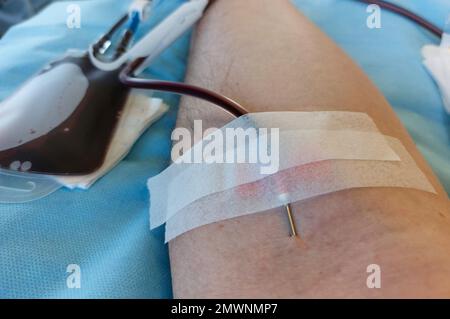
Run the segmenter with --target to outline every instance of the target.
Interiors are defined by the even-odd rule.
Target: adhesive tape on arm
[[[239,186],[201,198],[182,209],[166,222],[166,242],[188,231],[204,225],[232,218],[265,211],[269,209],[279,207],[289,202],[293,202],[346,189],[370,187],[395,187],[416,189],[432,193],[436,193],[433,187],[399,140],[388,136],[389,145],[400,157],[401,161],[379,161],[337,160],[323,161],[301,166],[294,167],[266,177],[253,183]]]
[[[273,113],[269,112],[251,114],[238,118],[212,134],[220,133],[224,137],[228,129],[240,128],[244,130],[251,128],[279,128],[279,160],[276,171],[280,171],[301,165],[332,159],[398,161],[399,157],[391,148],[383,135],[379,133],[374,123],[368,115],[363,113],[343,112],[285,112]],[[151,197],[151,229],[160,226],[182,209],[191,203],[205,196],[259,180],[267,176],[263,171],[265,167],[258,163],[217,163],[209,164],[205,162],[192,164],[178,160],[158,176],[153,177],[148,181]],[[224,147],[224,156],[231,152],[235,152],[242,148],[252,149],[263,137],[267,141],[272,141],[272,132],[250,138],[237,146],[230,148]],[[180,160],[186,160],[207,146],[209,139],[206,137],[182,156]]]

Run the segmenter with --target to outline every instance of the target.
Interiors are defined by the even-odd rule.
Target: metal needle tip
[[[290,204],[286,204],[285,207],[287,212],[290,225],[291,231],[291,237],[296,237],[298,236],[295,223],[292,212]]]

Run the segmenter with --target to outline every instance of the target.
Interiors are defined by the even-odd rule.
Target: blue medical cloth
[[[171,281],[167,247],[164,243],[162,228],[150,232],[148,217],[148,193],[146,187],[147,178],[160,172],[168,165],[170,156],[170,135],[175,123],[178,99],[171,95],[163,95],[166,102],[172,106],[170,112],[148,130],[122,162],[88,191],[61,190],[46,198],[32,203],[16,205],[0,205],[0,297],[15,298],[69,297],[80,298],[100,297],[113,298],[138,298],[171,297]],[[438,43],[438,39],[409,21],[382,10],[382,29],[370,29],[366,27],[367,5],[351,0],[294,0],[294,4],[343,48],[364,70],[385,95],[448,191],[450,187],[449,117],[445,114],[437,87],[422,65],[420,51],[422,46],[429,43]],[[104,0],[72,1],[53,4],[37,16],[11,29],[0,41],[0,99],[4,99],[27,79],[49,61],[58,58],[69,48],[85,49],[101,35],[127,8],[130,1]],[[183,80],[188,55],[189,35],[186,35],[160,56],[145,76],[169,80]],[[450,8],[448,0],[399,0],[394,1],[417,12],[442,27]],[[155,24],[182,2],[174,0],[158,0],[154,17],[148,24]],[[78,4],[81,9],[81,29],[67,29],[67,4]],[[69,289],[66,284],[68,264],[78,264],[81,268],[81,289]]]

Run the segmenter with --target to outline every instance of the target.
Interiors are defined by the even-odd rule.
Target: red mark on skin
[[[270,188],[271,193],[275,193],[280,195],[289,193],[289,188],[287,185],[286,180],[290,180],[294,177],[298,183],[311,183],[319,180],[323,180],[327,175],[334,174],[333,165],[329,159],[324,161],[315,162],[287,169],[254,182],[242,185],[235,188],[235,192],[239,195],[240,198],[249,198],[257,196],[267,188]]]

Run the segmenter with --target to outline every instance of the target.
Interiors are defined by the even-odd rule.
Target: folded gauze
[[[427,45],[422,50],[422,54],[424,58],[423,62],[430,74],[434,79],[440,90],[442,97],[445,109],[450,115],[450,46],[446,46],[442,45],[441,46]]]

